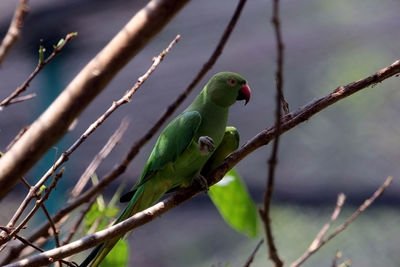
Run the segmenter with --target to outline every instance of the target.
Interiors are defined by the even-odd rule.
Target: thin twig
[[[322,239],[331,226],[331,225],[338,217],[341,211],[346,198],[344,194],[342,193],[340,193],[337,198],[336,206],[335,207],[330,219],[321,229],[314,240],[311,244],[309,248],[309,250],[313,250],[317,247],[318,247]]]
[[[298,125],[307,120],[322,110],[335,103],[355,93],[372,85],[374,85],[400,73],[400,62],[399,60],[367,77],[358,81],[337,88],[329,94],[316,100],[312,101],[303,107],[282,117],[281,122],[281,134],[288,131]],[[239,149],[230,154],[222,163],[207,176],[207,181],[210,186],[219,181],[225,175],[227,171],[234,167],[238,162],[257,149],[268,144],[275,136],[275,126],[262,131],[255,136]],[[167,212],[174,207],[179,205],[203,191],[200,187],[196,189],[194,185],[190,187],[178,192],[174,195],[125,221],[127,223],[134,219],[134,226],[127,231],[146,223]],[[97,191],[97,189],[91,188],[60,211],[53,218],[54,222],[62,219],[64,215],[70,212],[81,204],[90,200]],[[16,247],[15,249],[11,249],[10,252],[1,264],[6,264],[17,257],[22,249],[21,247]],[[45,235],[50,225],[44,225],[34,233],[29,239],[31,241]],[[86,245],[80,248],[84,250],[96,245]],[[103,180],[97,185],[100,187],[107,183]],[[136,221],[138,216],[142,216],[140,222]],[[104,242],[100,240],[97,244]],[[60,253],[60,257],[63,257]]]
[[[30,242],[26,239],[17,234],[16,233],[15,238],[18,240],[23,244],[26,246],[29,246],[36,250],[41,252],[45,252],[46,251],[37,246],[31,242]],[[69,266],[77,267],[77,264],[60,259],[58,262],[61,262]],[[9,229],[6,227],[0,226],[0,229],[6,232],[9,232]]]
[[[60,243],[58,234],[59,232],[56,227],[51,217],[51,216],[48,211],[43,202],[41,205],[41,207],[46,217],[50,224],[52,229],[55,242],[56,247],[60,247]],[[57,261],[59,267],[62,267],[62,263],[59,261]]]
[[[91,162],[79,179],[75,186],[71,192],[71,198],[75,198],[81,193],[83,189],[86,185],[90,178],[102,162],[108,155],[120,140],[127,129],[129,125],[129,120],[126,118],[122,120],[120,125],[104,146]]]
[[[21,177],[21,180],[25,186],[26,186],[28,190],[32,187],[31,186],[28,182],[24,177]]]
[[[389,186],[393,179],[392,177],[388,177],[385,181],[374,193],[371,197],[364,201],[364,202],[345,222],[337,227],[331,234],[324,238],[323,236],[318,236],[312,243],[305,253],[290,265],[292,267],[296,267],[301,265],[305,261],[313,254],[317,251],[325,244],[344,230],[349,225],[364,211],[383,193],[385,189]],[[334,213],[332,216],[333,218],[337,208],[340,211],[340,207],[336,208]],[[323,230],[326,227],[324,226]],[[339,206],[337,203],[337,207]],[[338,201],[339,204],[339,198]]]
[[[51,216],[43,202],[41,205],[41,207],[42,209],[45,214],[45,215],[51,226],[53,233],[53,234],[55,241],[56,247],[59,247],[60,245],[59,237],[58,234],[59,232],[56,227],[54,222],[51,217]]]
[[[252,263],[257,252],[263,243],[264,241],[264,239],[261,239],[258,243],[253,251],[249,257],[246,262],[243,266],[246,267],[250,267],[251,263]]]
[[[199,72],[188,86],[168,107],[153,126],[138,140],[133,145],[130,150],[120,164],[115,169],[100,180],[99,184],[91,188],[77,199],[73,201],[66,207],[58,212],[53,218],[54,221],[64,218],[65,215],[94,196],[123,173],[124,173],[129,164],[135,157],[143,146],[150,140],[161,127],[168,118],[169,118],[192,91],[204,76],[213,66],[221,54],[234,28],[235,27],[247,0],[240,0],[231,19],[228,24],[220,40],[212,54],[208,60],[203,66]],[[35,239],[47,233],[48,224],[47,224],[40,227],[40,229],[32,235]],[[13,252],[17,253],[17,249]]]
[[[9,102],[9,106],[11,104],[13,104],[26,101],[36,97],[38,95],[35,93],[30,93],[32,94],[28,94],[23,96],[16,97]]]
[[[279,0],[273,0],[273,12],[272,23],[274,27],[277,51],[277,68],[275,76],[276,84],[276,96],[275,127],[275,138],[271,154],[268,163],[269,166],[268,170],[267,185],[264,196],[264,204],[263,209],[260,209],[260,214],[264,224],[268,248],[269,257],[273,262],[275,266],[279,267],[283,266],[283,262],[279,255],[275,244],[273,235],[270,214],[270,210],[274,188],[275,170],[277,163],[277,158],[279,143],[279,138],[281,130],[281,104],[286,102],[283,95],[283,72],[284,50],[284,46],[282,41],[279,14]],[[287,107],[284,105],[285,112],[289,112]]]
[[[279,0],[272,0],[273,4],[273,13],[271,22],[273,24],[276,41],[277,51],[277,69],[275,77],[276,77],[276,86],[279,96],[279,100],[282,105],[285,114],[289,114],[289,106],[287,102],[284,97],[283,90],[283,72],[284,50],[284,44],[282,38],[281,30],[281,26],[279,14]]]
[[[24,18],[28,12],[29,8],[28,7],[28,0],[20,0],[20,1],[16,9],[8,30],[5,36],[0,45],[0,66],[8,52],[13,45],[15,44],[19,37],[23,23]]]
[[[52,54],[44,60],[39,60],[35,69],[29,76],[16,90],[3,100],[0,103],[0,108],[2,108],[10,104],[12,100],[16,98],[18,95],[26,90],[30,83],[36,76],[40,71],[42,69],[60,53],[67,43],[75,37],[77,36],[77,33],[70,33],[66,35],[65,39],[60,45],[54,46],[54,48]]]
[[[317,249],[326,233],[328,231],[332,224],[338,217],[341,211],[345,201],[346,196],[342,193],[340,193],[337,198],[337,200],[336,204],[329,221],[324,225],[316,236],[312,243],[310,245],[305,254],[293,263],[292,262],[291,267],[297,266],[301,264],[303,262],[309,257],[308,253],[313,253],[314,250]]]
[[[165,50],[160,53],[157,57],[153,58],[153,63],[144,75],[140,77],[133,87],[124,94],[118,101],[114,101],[107,111],[100,116],[95,122],[91,124],[83,134],[61,155],[53,165],[31,189],[19,207],[16,213],[7,225],[7,227],[12,228],[23,212],[31,200],[39,189],[64,162],[68,161],[69,157],[91,134],[120,106],[129,102],[133,95],[138,89],[148,78],[154,71],[162,61],[164,57],[172,48],[175,43],[181,38],[178,34]],[[0,236],[0,245],[8,241],[11,236],[5,236]],[[25,219],[23,224],[21,223],[12,233],[17,233],[27,221]]]
[[[64,245],[70,242],[70,241],[77,230],[85,217],[85,216],[89,211],[96,199],[94,196],[87,204],[87,205],[80,213],[80,215],[73,226],[72,226],[67,235],[62,242],[62,245]]]
[[[22,136],[28,129],[29,127],[29,125],[25,126],[24,126],[14,138],[9,144],[6,148],[6,151],[8,151]]]
[[[21,230],[32,217],[35,213],[48,198],[52,190],[55,188],[58,181],[62,177],[63,173],[65,170],[63,167],[54,177],[53,181],[51,183],[47,189],[46,187],[43,197],[42,197],[36,201],[35,205],[32,209],[28,214],[16,228],[12,229],[11,233],[8,236],[8,238],[11,238]],[[54,233],[56,236],[56,229]],[[33,187],[31,187],[31,191]],[[8,225],[6,226],[10,228]]]

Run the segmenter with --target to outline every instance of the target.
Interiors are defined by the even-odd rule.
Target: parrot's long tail
[[[91,252],[79,266],[82,267],[87,267],[90,263],[96,256],[99,252],[99,251],[103,245],[103,244],[96,246]]]
[[[110,240],[106,242],[95,247],[92,251],[81,264],[80,267],[86,267],[90,265],[92,267],[98,266],[101,262],[107,255],[112,249],[119,240],[120,236],[115,238]],[[143,206],[142,199],[144,188],[144,186],[140,186],[129,203],[122,213],[114,223],[114,225],[130,217],[139,211],[140,206]]]

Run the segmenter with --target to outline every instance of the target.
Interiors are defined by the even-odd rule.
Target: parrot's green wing
[[[174,119],[164,130],[159,137],[147,162],[142,173],[141,177],[134,187],[127,193],[121,197],[120,201],[125,202],[130,201],[138,187],[144,184],[152,177],[154,173],[162,169],[169,163],[173,163],[185,150],[190,144],[192,142],[201,122],[201,116],[199,112],[195,111],[187,111]]]

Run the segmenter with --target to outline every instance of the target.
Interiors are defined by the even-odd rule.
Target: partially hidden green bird
[[[181,187],[188,187],[195,179],[206,189],[207,185],[204,176],[221,162],[227,155],[238,147],[239,137],[237,130],[233,127],[226,127],[230,107],[238,100],[245,100],[245,105],[250,99],[251,91],[246,81],[241,75],[231,72],[219,72],[210,79],[201,92],[185,110],[167,125],[160,135],[150,155],[139,180],[133,187],[130,192],[121,197],[121,202],[130,202],[126,208],[114,223],[116,224],[153,205],[166,193]],[[118,241],[120,237],[116,238],[97,246],[83,262],[80,266],[98,266]]]

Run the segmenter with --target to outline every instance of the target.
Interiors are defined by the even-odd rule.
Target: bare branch
[[[60,247],[59,235],[59,232],[56,227],[54,222],[51,217],[51,216],[43,202],[40,206],[44,213],[51,226],[51,230],[52,229],[55,242],[56,247]],[[62,267],[62,263],[59,261],[57,261],[58,266],[61,267]]]
[[[282,38],[281,30],[281,26],[279,14],[279,0],[272,0],[273,4],[273,9],[272,22],[274,30],[276,42],[277,55],[277,69],[275,77],[276,81],[276,86],[278,93],[280,102],[281,102],[285,114],[289,114],[289,106],[284,97],[283,90],[283,72],[284,50],[284,44]]]
[[[335,220],[339,213],[344,201],[344,195],[339,195],[337,204],[334,212],[329,223],[322,228],[320,232],[305,253],[299,258],[290,265],[292,267],[296,267],[301,265],[305,261],[313,254],[317,251],[325,244],[344,230],[349,225],[365,210],[383,193],[385,189],[389,186],[393,179],[392,177],[388,177],[385,181],[374,193],[369,199],[365,200],[363,204],[342,224],[337,227],[331,234],[324,238],[323,235],[325,234],[333,220]],[[325,232],[321,234],[322,230]]]
[[[18,141],[27,130],[29,127],[29,125],[25,126],[24,126],[14,138],[9,144],[6,148],[6,152],[7,151],[14,145],[16,141]]]
[[[260,214],[264,224],[268,248],[269,257],[273,262],[275,266],[279,267],[283,266],[283,262],[279,255],[275,244],[273,235],[270,214],[270,209],[274,188],[275,170],[277,163],[277,156],[278,152],[281,122],[281,104],[285,102],[284,108],[286,113],[289,113],[288,107],[283,95],[283,71],[284,49],[284,45],[282,40],[279,16],[279,0],[273,0],[273,14],[272,21],[274,28],[276,40],[277,54],[277,68],[275,77],[276,83],[276,96],[275,127],[275,138],[270,158],[268,162],[269,168],[268,167],[267,187],[264,196],[264,204],[263,209],[260,209]]]
[[[51,226],[52,232],[53,230],[53,234],[55,241],[56,247],[59,247],[60,245],[58,234],[59,232],[56,227],[54,222],[51,217],[51,216],[46,207],[43,202],[41,205],[41,207],[42,209],[45,214],[45,215]]]
[[[322,227],[320,231],[316,236],[312,243],[310,245],[306,252],[297,260],[291,264],[291,267],[298,266],[304,262],[308,257],[318,249],[321,242],[326,233],[329,229],[331,225],[338,217],[341,211],[346,198],[344,194],[340,193],[337,198],[337,200],[336,205],[332,214],[329,222],[328,222]]]
[[[25,96],[16,97],[9,102],[9,105],[12,104],[23,102],[31,99],[36,97],[37,96],[36,93],[30,93],[32,94],[23,95]]]
[[[30,242],[24,238],[18,235],[15,235],[15,238],[27,246],[29,246],[36,250],[41,252],[45,252],[46,251]],[[69,266],[75,267],[78,265],[74,263],[73,263],[63,260],[59,260],[59,262],[61,262]],[[8,231],[9,230],[5,227],[0,226],[0,229],[4,231]]]
[[[7,227],[12,228],[27,206],[30,201],[39,189],[64,162],[68,161],[69,157],[105,120],[119,107],[124,104],[128,103],[133,95],[138,89],[148,78],[154,71],[162,61],[165,55],[171,50],[173,46],[180,38],[179,34],[169,45],[166,49],[153,59],[153,63],[144,75],[140,77],[133,87],[124,94],[118,101],[114,101],[109,109],[98,118],[95,122],[91,124],[83,134],[61,155],[53,165],[37,183],[33,186],[13,217],[7,225]],[[28,220],[24,220],[12,233],[13,234],[17,233],[25,224]],[[11,236],[3,236],[0,236],[0,245],[8,241]],[[38,209],[33,209],[30,214],[30,218],[33,214]]]
[[[340,213],[346,198],[344,194],[342,193],[340,193],[337,198],[337,202],[333,212],[331,216],[330,221],[325,224],[321,229],[314,240],[311,244],[309,248],[309,250],[313,250],[317,247],[318,247],[321,241],[321,240],[329,229],[331,225],[338,217]]]
[[[64,245],[70,242],[70,241],[77,230],[84,219],[86,214],[87,214],[92,206],[96,200],[96,198],[94,197],[90,200],[86,207],[80,212],[80,215],[73,226],[71,228],[68,233],[68,234],[64,239],[62,243]]]
[[[86,107],[105,87],[119,71],[123,67],[148,43],[150,39],[158,33],[189,0],[151,0],[143,9],[139,11],[96,57],[89,62],[48,108],[31,126],[27,131],[0,160],[0,200],[15,186],[21,176],[29,170],[42,156],[52,146],[65,134],[71,124]],[[26,148],[30,148],[27,154]]]
[[[87,183],[98,167],[102,162],[108,155],[120,140],[127,129],[129,125],[129,122],[127,118],[125,118],[117,129],[97,155],[95,157],[81,176],[75,186],[71,192],[72,198],[76,198],[80,194]]]
[[[40,207],[48,198],[52,190],[55,188],[58,181],[62,176],[65,169],[63,167],[54,177],[53,181],[52,182],[48,188],[46,188],[45,194],[41,198],[36,201],[35,205],[32,209],[19,225],[15,228],[13,228],[10,234],[4,238],[4,241],[8,240],[7,241],[20,231],[32,217],[35,213]],[[34,193],[34,197],[36,197],[37,192],[31,190],[35,187],[31,187],[30,191],[36,193]],[[7,225],[8,228],[12,228],[11,226]],[[55,233],[56,235],[56,230]],[[4,243],[3,241],[2,244]]]
[[[24,18],[28,12],[28,0],[20,0],[20,1],[16,9],[12,20],[7,33],[0,45],[0,66],[8,52],[18,39],[20,35],[20,33],[23,23]]]
[[[77,33],[70,33],[68,34],[67,34],[64,41],[58,46],[54,46],[54,49],[51,55],[45,60],[41,60],[39,59],[38,63],[35,69],[23,83],[12,93],[6,98],[0,102],[0,108],[5,108],[3,107],[10,105],[8,104],[20,102],[26,100],[26,96],[20,101],[16,101],[18,100],[14,99],[27,89],[30,83],[43,68],[50,62],[60,53],[67,43],[75,37],[77,36]]]
[[[244,265],[244,267],[250,267],[251,263],[252,263],[257,252],[263,243],[264,241],[264,239],[261,239],[258,243],[253,251],[249,257]]]

